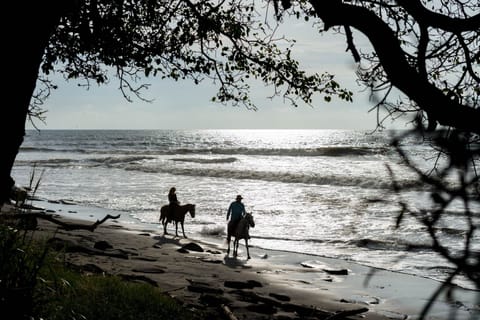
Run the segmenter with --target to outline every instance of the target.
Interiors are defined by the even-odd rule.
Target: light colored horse
[[[231,237],[234,236],[233,247],[233,257],[237,257],[238,248],[239,244],[239,240],[245,239],[245,245],[247,252],[247,259],[251,259],[249,252],[248,242],[249,236],[249,227],[255,227],[255,224],[253,216],[251,213],[246,213],[244,217],[239,221],[236,228],[231,235],[227,230],[227,240],[228,244],[227,255],[228,255],[230,251],[230,247]]]
[[[184,238],[187,238],[184,231],[184,222],[186,213],[189,212],[192,218],[196,217],[195,216],[195,204],[184,204],[186,205],[181,205],[177,207],[172,217],[168,217],[169,211],[169,205],[165,205],[161,207],[159,220],[162,224],[164,228],[164,234],[168,234],[166,229],[168,222],[175,222],[175,232],[178,237],[178,222],[182,223],[181,224],[182,231]]]

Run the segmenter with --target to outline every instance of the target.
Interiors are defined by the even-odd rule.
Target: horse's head
[[[245,215],[245,219],[246,219],[249,225],[249,226],[254,227],[255,227],[255,224],[254,219],[252,213],[248,213],[248,211]]]
[[[191,215],[192,218],[196,217],[195,216],[195,204],[190,204],[189,207],[189,211]]]

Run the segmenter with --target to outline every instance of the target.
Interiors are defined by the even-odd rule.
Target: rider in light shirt
[[[232,234],[236,227],[236,226],[240,220],[246,213],[244,205],[241,201],[243,199],[241,195],[237,195],[236,200],[237,201],[232,202],[229,207],[227,213],[227,222],[230,217],[230,221],[228,224],[228,234]]]

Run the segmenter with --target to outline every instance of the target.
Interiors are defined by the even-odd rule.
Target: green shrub
[[[117,319],[127,320],[132,319],[141,320],[158,319],[193,319],[192,315],[169,297],[161,293],[159,289],[147,284],[128,282],[112,276],[90,276],[82,275],[72,271],[63,270],[60,281],[55,281],[55,288],[50,285],[51,291],[44,286],[43,292],[51,292],[49,301],[42,305],[44,310],[38,310],[42,318],[55,320],[90,319],[112,320]]]
[[[47,251],[46,246],[38,246],[38,242],[34,242],[28,237],[26,232],[7,225],[0,225],[0,309],[2,313],[11,315],[11,319],[27,319],[31,315],[34,304],[33,297],[39,271],[43,264]]]
[[[64,253],[48,250],[47,242],[34,241],[30,233],[0,224],[0,312],[4,315],[10,315],[9,319],[83,320],[138,319],[146,320],[153,319],[201,319],[201,315],[191,313],[159,289],[150,285],[126,281],[114,276],[96,275],[92,276],[83,274],[68,267],[64,262]]]

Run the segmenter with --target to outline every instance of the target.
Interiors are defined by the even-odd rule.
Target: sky
[[[40,129],[166,129],[366,129],[376,129],[376,112],[367,112],[373,107],[373,102],[369,101],[369,94],[355,82],[355,67],[350,53],[345,51],[346,45],[343,37],[329,34],[321,35],[310,24],[296,20],[285,23],[278,33],[295,38],[297,43],[293,54],[307,71],[322,73],[326,71],[335,75],[338,83],[354,92],[354,103],[346,102],[336,98],[327,104],[319,94],[314,100],[312,106],[302,105],[296,108],[281,98],[269,99],[274,89],[261,84],[252,87],[251,94],[252,99],[258,107],[257,111],[210,102],[216,91],[214,84],[206,82],[196,85],[187,80],[182,81],[162,80],[158,78],[144,79],[150,86],[143,96],[153,102],[145,102],[134,98],[134,102],[128,102],[122,95],[114,81],[106,86],[92,85],[89,90],[78,86],[76,82],[67,83],[62,79],[54,81],[59,87],[51,95],[44,106],[47,111],[45,124],[38,121],[34,124]],[[405,123],[395,123],[392,127],[401,127]],[[33,128],[32,124],[27,124],[27,128]]]

